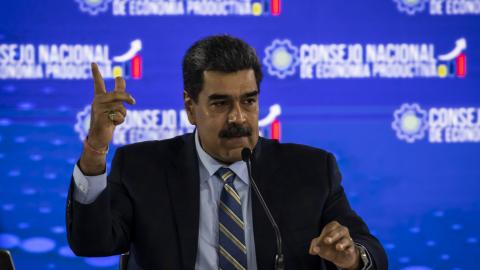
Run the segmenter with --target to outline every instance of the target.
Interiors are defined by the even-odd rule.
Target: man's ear
[[[194,110],[193,105],[194,107],[194,101],[186,91],[184,91],[183,100],[184,98],[184,106],[187,113],[188,118],[189,122],[193,125],[196,125],[196,119]]]

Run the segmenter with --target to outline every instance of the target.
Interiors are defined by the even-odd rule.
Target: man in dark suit
[[[213,36],[198,41],[186,53],[183,64],[184,88],[184,103],[190,122],[197,127],[194,133],[167,140],[140,143],[118,148],[112,163],[108,181],[105,172],[106,162],[105,155],[115,127],[125,121],[126,111],[123,103],[135,104],[135,100],[125,90],[125,81],[121,78],[115,78],[115,91],[107,92],[97,66],[92,65],[95,87],[90,129],[80,160],[75,167],[67,204],[67,222],[68,240],[73,251],[80,256],[106,256],[130,251],[129,269],[273,269],[276,250],[275,234],[257,196],[251,192],[250,177],[241,156],[242,149],[246,147],[253,150],[253,176],[282,234],[286,269],[387,269],[386,255],[379,241],[371,235],[365,223],[350,207],[340,182],[341,178],[334,156],[322,150],[296,144],[284,144],[258,137],[258,100],[262,75],[258,59],[253,49],[243,41],[229,36]]]

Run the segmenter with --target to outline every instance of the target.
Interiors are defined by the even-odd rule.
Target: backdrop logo
[[[435,44],[429,43],[402,43],[362,44],[358,43],[354,44],[339,43],[327,44],[305,44],[295,45],[288,39],[275,39],[264,51],[263,63],[266,67],[269,75],[282,79],[294,75],[298,72],[300,79],[329,79],[340,78],[344,79],[359,78],[400,78],[404,79],[419,78],[428,78],[465,77],[467,72],[467,57],[465,51],[467,47],[467,42],[465,38],[460,38],[455,42],[455,46],[445,54],[435,55]]]
[[[438,66],[438,75],[441,77],[451,76],[464,77],[466,76],[467,69],[466,62],[467,60],[466,55],[464,52],[467,47],[467,42],[465,38],[462,38],[457,40],[454,48],[449,52],[445,54],[439,55],[438,58],[441,62]]]
[[[396,131],[397,137],[410,143],[423,138],[428,127],[428,119],[427,112],[420,108],[419,104],[403,104],[400,109],[396,110],[394,113],[394,120],[392,124],[392,128]]]
[[[125,122],[116,127],[113,137],[112,143],[115,145],[121,145],[150,140],[159,140],[171,138],[194,130],[194,126],[190,124],[185,110],[165,109],[147,109],[143,110],[128,110]],[[281,126],[278,117],[281,113],[281,109],[280,105],[276,104],[269,107],[269,114],[259,121],[260,135],[280,140],[281,135]],[[90,125],[90,106],[88,105],[81,111],[77,113],[74,129],[79,134],[79,139],[83,141],[87,136]]]
[[[267,66],[269,74],[278,78],[283,79],[287,76],[294,75],[296,69],[299,64],[299,59],[298,48],[292,45],[290,40],[286,39],[282,40],[275,39],[272,44],[265,49],[265,57],[262,62]]]
[[[428,6],[428,11],[430,15],[480,15],[480,0],[393,0],[397,5],[398,10],[409,15],[414,15],[423,12]]]
[[[410,15],[414,15],[415,13],[423,11],[428,2],[428,0],[394,0],[397,4],[398,9],[403,12],[404,12]]]
[[[0,44],[0,79],[56,79],[60,80],[73,79],[91,79],[90,65],[92,61],[98,64],[104,78],[113,78],[117,76],[122,76],[126,78],[139,79],[142,77],[142,59],[140,52],[142,48],[142,41],[138,39],[131,42],[130,47],[126,52],[117,56],[110,58],[110,49],[109,45],[103,44],[44,44],[37,45],[31,44]]]
[[[405,103],[393,113],[394,119],[391,125],[395,131],[398,139],[403,140],[409,143],[413,143],[424,138],[426,134],[430,143],[480,143],[480,108],[468,107],[458,107],[454,108],[440,107],[432,107],[427,110],[423,109],[416,103],[411,104]]]
[[[95,16],[102,12],[106,12],[111,4],[112,8],[112,16],[180,16],[184,15],[205,16],[252,16],[269,15],[278,16],[281,12],[281,0],[102,0],[74,0],[79,3],[81,11],[89,14]]]
[[[102,12],[106,12],[109,4],[112,0],[75,0],[79,5],[80,10],[83,12],[89,13],[91,15],[97,15],[97,14]]]
[[[113,57],[114,64],[113,69],[113,77],[122,76],[128,78],[130,77],[134,79],[140,79],[142,75],[142,59],[139,53],[142,48],[142,43],[140,39],[135,39],[137,40],[132,41],[130,45],[130,49],[128,51],[121,55]]]

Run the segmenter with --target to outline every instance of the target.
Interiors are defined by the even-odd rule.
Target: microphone
[[[252,154],[250,148],[244,147],[241,153],[243,161],[246,162],[249,177],[252,187],[264,210],[274,230],[276,238],[277,253],[275,257],[275,263],[274,270],[285,270],[284,256],[282,250],[282,240],[279,228],[273,217],[256,184],[253,178],[251,170],[251,162]]]

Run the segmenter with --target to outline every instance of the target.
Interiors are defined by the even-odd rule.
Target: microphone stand
[[[256,184],[253,178],[251,170],[251,156],[252,156],[250,148],[244,148],[242,151],[242,159],[246,162],[247,166],[248,174],[250,179],[251,185],[265,212],[274,230],[276,238],[276,242],[277,252],[275,256],[275,260],[274,269],[277,270],[284,270],[285,266],[284,257],[282,249],[282,240],[279,228],[273,217]]]

